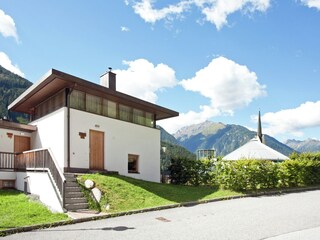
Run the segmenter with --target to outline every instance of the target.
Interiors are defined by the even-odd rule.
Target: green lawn
[[[30,200],[26,195],[18,191],[14,190],[0,190],[0,230],[2,230],[24,226],[37,225],[35,224],[50,223],[68,219],[68,216],[65,214],[53,213],[40,203],[35,201]]]
[[[117,175],[111,175],[92,174],[88,175],[83,175],[77,179],[82,183],[87,179],[93,180],[98,188],[104,193],[101,202],[101,210],[105,211],[104,207],[107,202],[110,206],[110,210],[108,212],[112,213],[117,212],[140,209],[161,206],[170,204],[209,199],[213,199],[221,197],[226,197],[230,196],[241,195],[241,193],[225,190],[221,190],[217,188],[200,186],[196,187],[164,184],[149,182],[121,176]]]

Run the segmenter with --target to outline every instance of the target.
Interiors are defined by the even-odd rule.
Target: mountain
[[[161,142],[165,142],[173,145],[179,145],[179,144],[175,137],[168,133],[165,129],[158,125],[157,124],[157,128],[160,129]]]
[[[161,148],[162,146],[161,153],[161,159],[163,159],[167,155],[168,159],[175,158],[181,158],[179,157],[190,159],[195,159],[196,155],[185,148],[179,144],[175,137],[170,134],[164,129],[160,126],[156,127],[160,130],[161,142]]]
[[[248,142],[251,139],[256,136],[256,132],[251,131],[244,127],[239,125],[230,124],[216,123],[210,121],[206,121],[206,122],[185,127],[181,129],[173,135],[182,146],[186,148],[191,152],[195,153],[197,149],[215,149],[218,156],[224,156],[229,153]],[[265,143],[270,147],[286,155],[290,155],[294,150],[286,145],[267,135],[264,135]]]
[[[6,117],[14,121],[25,122],[28,120],[28,116],[26,114],[12,113],[8,113],[7,108],[7,106],[29,87],[33,84],[29,81],[11,72],[4,68],[0,65],[0,118],[2,117]]]
[[[313,139],[309,139],[302,141],[292,139],[285,141],[285,144],[292,148],[296,151],[301,152],[320,152],[320,141],[318,140]]]

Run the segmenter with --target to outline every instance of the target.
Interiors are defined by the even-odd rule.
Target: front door
[[[30,150],[31,147],[30,142],[30,137],[22,136],[15,135],[14,138],[14,152],[17,153],[21,153],[21,152]]]
[[[93,130],[90,130],[90,141],[89,145],[90,149],[90,170],[104,170],[104,132],[97,131]]]

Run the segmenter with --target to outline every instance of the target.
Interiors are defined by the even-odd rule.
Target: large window
[[[73,90],[70,97],[70,107],[81,110],[86,110],[85,97],[85,93],[80,91],[74,90]]]
[[[120,104],[119,105],[119,119],[122,120],[130,122],[131,120],[131,108],[127,106]]]
[[[145,116],[144,111],[137,109],[133,109],[133,122],[141,125],[145,125]]]
[[[86,111],[98,114],[101,114],[101,100],[103,100],[99,97],[97,97],[95,96],[90,94],[86,94]]]
[[[149,127],[153,127],[154,125],[154,119],[153,114],[146,112],[146,121],[145,125]]]
[[[128,155],[128,173],[139,173],[139,155],[129,154]]]
[[[135,108],[130,107],[110,100],[105,98],[100,97],[76,90],[73,90],[70,97],[70,107],[76,109],[93,113],[125,121],[130,122],[141,125],[150,127],[154,127],[154,114]],[[39,112],[42,112],[46,110],[45,108],[39,108]],[[56,103],[53,104],[56,105]]]
[[[108,101],[108,117],[116,118],[117,116],[117,105],[116,103],[112,101]]]
[[[35,109],[35,119],[37,119],[50,113],[64,106],[65,104],[65,96],[64,91],[60,91],[60,92],[56,94],[50,98],[38,105]]]

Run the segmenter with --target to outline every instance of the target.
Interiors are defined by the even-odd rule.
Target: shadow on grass
[[[22,193],[24,192],[22,192],[17,190],[11,189],[1,189],[0,192],[0,197],[11,196],[16,196]]]
[[[192,201],[196,201],[204,198],[207,196],[215,194],[219,191],[219,187],[199,186],[189,186],[157,183],[139,180],[133,178],[117,175],[106,175],[109,177],[115,178],[124,181],[137,187],[139,187],[160,197],[173,202],[179,203]]]

